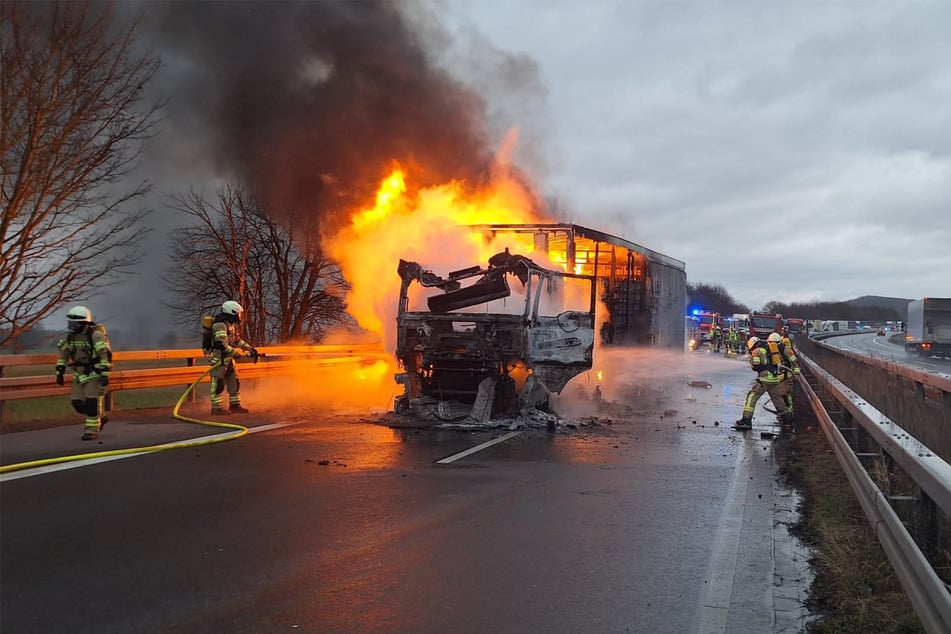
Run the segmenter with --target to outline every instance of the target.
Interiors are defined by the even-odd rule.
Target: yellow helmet
[[[752,350],[760,340],[759,339],[759,338],[754,336],[749,338],[747,342],[747,346],[748,350]]]

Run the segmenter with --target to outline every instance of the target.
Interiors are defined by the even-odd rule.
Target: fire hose
[[[0,466],[0,474],[19,470],[93,458],[152,452],[205,445],[222,442],[235,439],[245,435],[249,432],[248,428],[241,425],[190,418],[179,414],[179,410],[183,402],[193,391],[199,382],[212,371],[221,365],[219,363],[211,366],[189,385],[178,400],[172,411],[173,417],[185,422],[208,426],[231,429],[236,430],[231,434],[221,435],[198,439],[174,442],[138,447],[68,455]]]

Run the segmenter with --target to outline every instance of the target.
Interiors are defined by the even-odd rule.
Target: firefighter
[[[781,340],[784,346],[786,346],[790,351],[794,350],[792,341],[789,335],[789,330],[787,326],[783,326],[781,333]]]
[[[727,354],[734,356],[739,352],[739,335],[736,329],[731,326],[727,334]]]
[[[90,310],[84,306],[75,306],[67,311],[68,332],[57,344],[59,355],[56,365],[56,384],[65,386],[65,374],[67,367],[72,367],[71,403],[75,410],[84,417],[84,432],[81,439],[85,441],[96,440],[108,418],[102,415],[102,404],[109,382],[109,377],[112,366],[112,354],[105,327],[93,322]]]
[[[774,331],[768,336],[767,340],[771,356],[781,367],[781,392],[785,406],[784,415],[782,422],[785,427],[791,427],[794,421],[793,388],[795,377],[801,373],[801,369],[791,341],[788,337]]]
[[[235,366],[234,359],[247,354],[257,358],[258,351],[241,338],[238,330],[244,310],[238,302],[232,300],[224,301],[219,314],[215,316],[212,326],[213,339],[210,357],[210,361],[214,367],[211,372],[210,393],[211,415],[227,415],[233,413],[246,413],[250,411],[241,405],[240,382]],[[226,388],[229,394],[229,409],[223,408],[223,393]]]
[[[750,355],[751,368],[757,375],[747,395],[742,412],[742,418],[734,423],[734,429],[746,431],[752,429],[752,418],[756,403],[764,393],[768,393],[777,412],[785,412],[785,405],[780,390],[781,375],[779,366],[773,363],[767,343],[754,336],[748,340],[747,345]]]
[[[714,352],[719,352],[721,347],[722,335],[721,329],[719,324],[715,324],[712,329],[711,332],[712,343],[714,347]]]

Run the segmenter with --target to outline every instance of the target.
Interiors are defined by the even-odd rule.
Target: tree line
[[[735,300],[723,286],[714,284],[700,283],[687,283],[688,313],[696,309],[700,309],[725,315],[759,312],[811,320],[893,321],[904,320],[906,316],[892,307],[859,304],[846,301],[824,302],[815,301],[811,302],[786,303],[778,301],[770,301],[755,310]]]

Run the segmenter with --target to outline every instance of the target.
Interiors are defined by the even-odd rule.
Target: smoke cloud
[[[166,65],[169,120],[180,139],[189,141],[221,180],[238,180],[250,186],[269,213],[311,219],[326,233],[346,220],[344,212],[371,201],[379,182],[397,160],[407,171],[412,184],[422,188],[456,179],[475,185],[486,176],[492,156],[486,102],[434,63],[412,25],[419,25],[420,5],[413,5],[415,23],[407,20],[397,2],[181,2],[143,5],[146,15],[143,25]],[[439,26],[426,23],[428,35]]]

